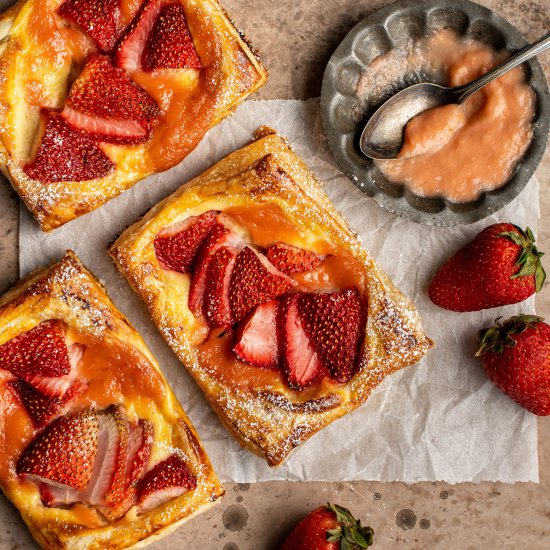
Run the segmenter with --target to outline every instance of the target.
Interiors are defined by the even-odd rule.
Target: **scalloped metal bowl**
[[[405,39],[422,37],[442,28],[451,28],[460,35],[482,41],[497,49],[519,50],[528,43],[515,27],[490,10],[467,0],[400,0],[370,15],[354,27],[339,46],[329,61],[324,75],[321,97],[321,120],[332,152],[338,165],[356,186],[386,209],[406,219],[426,225],[449,226],[473,223],[501,209],[518,195],[533,175],[544,153],[550,125],[550,95],[543,71],[535,58],[527,63],[527,77],[537,96],[537,107],[533,124],[534,137],[527,151],[517,164],[511,179],[500,189],[483,194],[476,202],[456,204],[441,198],[423,198],[415,195],[404,186],[389,182],[372,161],[360,152],[358,142],[364,124],[374,110],[398,89],[393,90],[386,96],[359,98],[356,94],[356,86],[363,71],[375,58],[393,48]],[[404,86],[415,83],[417,78],[413,75],[404,75]],[[430,80],[439,83],[438,75],[428,75]]]

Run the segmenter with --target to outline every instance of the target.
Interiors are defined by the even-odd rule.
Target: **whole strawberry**
[[[325,506],[317,508],[300,521],[283,543],[280,550],[356,550],[368,547],[373,544],[374,530],[370,527],[362,527],[361,522],[353,517],[349,510],[330,503]]]
[[[497,318],[495,327],[481,330],[479,334],[479,346],[476,355],[482,357],[484,367],[490,379],[505,393],[523,407],[533,413],[542,416],[550,415],[550,326],[539,317],[530,315],[513,316],[502,324]]]
[[[521,302],[542,288],[546,276],[540,260],[543,255],[536,249],[534,235],[528,227],[525,231],[509,223],[499,223],[487,227],[459,251],[439,269],[429,287],[428,294],[433,303],[445,309],[464,312],[481,310]]]

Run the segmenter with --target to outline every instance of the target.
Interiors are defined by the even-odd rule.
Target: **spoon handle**
[[[462,103],[468,96],[477,91],[488,83],[501,76],[505,73],[533,57],[541,53],[550,47],[550,31],[539,39],[518,52],[505,61],[505,62],[476,80],[468,84],[457,89],[459,96],[457,102]]]

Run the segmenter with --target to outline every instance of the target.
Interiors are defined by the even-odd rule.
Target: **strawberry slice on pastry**
[[[275,300],[259,305],[240,325],[237,329],[236,336],[236,343],[233,349],[238,358],[247,363],[257,367],[277,369],[279,361],[276,321],[279,303]]]
[[[139,69],[146,71],[168,69],[202,69],[202,64],[196,51],[188,25],[184,9],[180,2],[172,0],[147,0],[117,47],[115,57],[116,64],[130,73]]]
[[[114,171],[115,165],[107,155],[89,135],[74,128],[65,121],[59,114],[49,111],[42,111],[41,120],[43,130],[42,137],[33,160],[22,168],[27,176],[44,184],[75,181],[79,182],[102,178],[108,175]]]
[[[259,304],[270,301],[288,292],[295,286],[295,282],[272,265],[265,256],[249,246],[245,246],[239,254],[231,278],[230,295],[233,314],[236,322],[241,320]]]
[[[143,514],[157,508],[163,504],[188,492],[196,488],[196,479],[189,469],[184,460],[177,455],[172,455],[152,468],[144,477],[140,485],[138,493],[138,511]]]
[[[333,379],[340,383],[344,383],[350,380],[357,370],[357,359],[361,337],[363,332],[364,316],[363,302],[359,293],[355,288],[339,292],[319,293],[308,293],[300,295],[299,310],[304,329],[318,355],[320,361],[330,374]]]
[[[60,16],[70,21],[78,26],[96,42],[100,49],[106,52],[111,51],[114,47],[123,30],[121,23],[121,19],[120,0],[65,0],[58,9],[57,12]]]
[[[240,252],[245,245],[243,238],[225,223],[223,216],[219,216],[216,223],[208,234],[199,250],[195,261],[189,296],[188,304],[189,308],[194,315],[200,317],[203,312],[203,307],[205,295],[207,288],[210,264],[218,250],[225,248],[235,253]]]
[[[0,348],[0,368],[8,371],[25,382],[36,391],[49,398],[63,398],[75,380],[84,349],[81,344],[71,343],[67,340],[64,322],[57,320],[48,320],[4,343]]]
[[[318,267],[324,257],[318,255],[313,252],[297,247],[281,242],[276,242],[269,247],[267,251],[267,258],[274,266],[282,272],[288,275],[310,271]]]
[[[175,224],[165,229],[156,235],[154,242],[155,254],[160,264],[165,269],[185,273],[191,272],[195,263],[196,258],[200,248],[215,223],[218,212],[214,211],[209,211],[199,216],[193,216],[186,219],[182,222]]]
[[[33,388],[32,386],[20,379],[15,380],[8,382],[8,387],[13,394],[26,409],[35,427],[39,428],[44,426],[64,411],[76,398],[84,393],[88,386],[86,381],[77,378],[62,398],[56,397],[48,397]]]
[[[145,141],[149,138],[154,121],[160,116],[161,112],[156,103],[145,91],[129,79],[124,71],[114,66],[109,57],[99,54],[92,54],[86,63],[81,73],[72,86],[62,114],[70,125],[86,133],[98,141],[133,144]]]
[[[19,458],[16,469],[18,474],[25,479],[38,483],[43,503],[49,507],[67,507],[79,502],[94,506],[104,515],[111,519],[121,517],[137,501],[137,486],[143,475],[150,457],[153,440],[153,426],[148,421],[142,420],[129,424],[124,407],[118,405],[99,412],[93,408],[57,419],[39,433]]]
[[[326,374],[325,370],[311,340],[308,336],[304,327],[299,306],[301,296],[297,293],[283,298],[279,306],[277,316],[277,329],[278,345],[280,356],[281,366],[289,386],[294,389],[301,390],[310,386]]]

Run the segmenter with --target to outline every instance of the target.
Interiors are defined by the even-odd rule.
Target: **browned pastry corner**
[[[233,112],[237,105],[266,82],[267,73],[256,55],[216,0],[22,0],[0,16],[0,167],[44,230],[49,231],[100,206],[149,175],[164,171],[182,161],[198,144],[208,129]]]
[[[413,304],[397,290],[364,249],[305,164],[291,150],[284,139],[264,127],[253,143],[231,154],[154,207],[145,217],[125,231],[109,250],[120,270],[144,301],[163,336],[198,383],[225,426],[242,445],[264,458],[272,467],[282,463],[292,450],[325,426],[361,405],[385,376],[419,361],[433,344],[425,334]],[[208,280],[201,307],[197,307],[195,297],[205,271]],[[190,259],[188,252],[202,239],[197,255]],[[207,272],[203,268],[209,253],[211,258]],[[211,243],[225,243],[221,249]]]
[[[16,506],[37,542],[45,549],[113,549],[144,546],[174,530],[180,524],[213,505],[224,493],[195,431],[141,337],[111,302],[100,284],[70,250],[60,262],[32,274],[0,298],[0,424],[0,485],[7,498]]]

